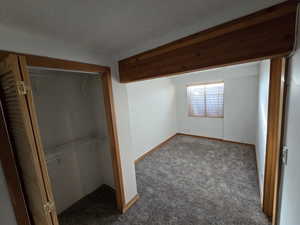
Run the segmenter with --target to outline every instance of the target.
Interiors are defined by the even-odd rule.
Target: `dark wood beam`
[[[128,82],[154,78],[205,69],[270,58],[287,55],[293,48],[297,5],[297,1],[288,1],[235,20],[223,24],[189,36],[159,47],[131,57],[119,61],[120,82]]]

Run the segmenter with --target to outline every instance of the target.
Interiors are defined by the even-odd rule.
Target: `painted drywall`
[[[177,130],[176,111],[176,100],[175,87],[169,78],[158,79],[136,82],[127,85],[129,108],[129,113],[132,138],[132,147],[136,159],[138,158],[148,151],[172,136],[176,134]]]
[[[127,203],[137,195],[137,191],[136,176],[134,162],[135,158],[134,157],[134,153],[132,150],[132,140],[130,122],[129,109],[128,94],[126,85],[119,82],[119,78],[118,67],[117,62],[111,66],[113,76],[112,79],[114,100],[115,106],[116,115],[117,129],[119,140],[120,152],[120,156],[122,164],[122,174],[123,178],[125,199]]]
[[[106,184],[114,188],[115,187],[113,170],[112,161],[112,155],[110,143],[108,133],[107,120],[104,101],[103,90],[103,85],[102,80],[94,79],[88,79],[88,84],[85,88],[87,91],[89,98],[89,103],[92,107],[92,111],[94,115],[94,118],[99,118],[95,120],[98,133],[101,138],[96,142],[96,147],[100,150],[101,166],[102,183]]]
[[[57,209],[59,213],[69,207],[77,201],[98,188],[105,183],[113,187],[114,185],[113,181],[112,164],[108,168],[106,161],[110,151],[103,97],[102,92],[101,80],[99,75],[95,75],[79,73],[74,73],[50,70],[31,69],[30,72],[32,83],[32,87],[43,145],[45,150],[49,174],[51,182]]]
[[[288,83],[288,88],[286,110],[286,119],[284,143],[288,149],[288,158],[287,165],[283,169],[282,199],[281,204],[280,225],[298,225],[300,220],[299,207],[300,209],[300,194],[299,190],[300,184],[300,176],[299,169],[300,153],[299,149],[300,143],[299,133],[300,121],[300,65],[300,48],[299,43],[297,49],[294,56],[289,59],[289,72],[287,81]],[[300,37],[299,34],[297,38],[300,44]],[[298,28],[300,30],[300,24]]]
[[[176,87],[177,111],[177,116],[178,132],[202,136],[217,138],[246,143],[255,144],[256,142],[256,132],[257,106],[258,74],[258,63],[250,64],[237,66],[233,66],[212,70],[192,73],[172,78],[173,83]],[[186,90],[186,86],[192,84],[211,82],[217,82],[220,81],[224,81],[224,118],[210,118],[188,117],[188,107]]]
[[[8,190],[6,181],[4,176],[2,166],[0,161],[0,204],[1,208],[0,213],[0,218],[1,224],[10,225],[17,225],[17,224],[13,208],[11,202]]]
[[[224,85],[225,85],[224,98],[224,139],[234,141],[245,143],[256,144],[256,125],[255,121],[257,120],[257,92],[258,86],[257,79],[258,79],[257,75],[253,76],[249,76],[236,78],[227,78],[225,74]],[[242,71],[239,72],[243,73]]]
[[[259,69],[258,86],[258,109],[257,126],[256,149],[257,166],[258,172],[259,183],[261,198],[263,197],[263,188],[264,182],[265,164],[266,147],[267,139],[267,131],[268,109],[269,88],[270,70],[270,60],[265,60],[260,63]]]
[[[64,59],[77,61],[89,63],[93,63],[101,65],[109,65],[111,62],[111,55],[103,55],[101,51],[97,51],[89,49],[82,48],[81,45],[76,45],[67,41],[54,40],[45,36],[34,34],[21,29],[15,29],[10,27],[4,26],[0,24],[0,49],[10,51],[21,53],[25,53]]]

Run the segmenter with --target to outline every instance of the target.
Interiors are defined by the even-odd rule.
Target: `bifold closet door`
[[[49,178],[44,154],[39,133],[33,100],[28,72],[25,57],[11,54],[1,60],[0,65],[1,96],[6,117],[10,133],[19,164],[22,172],[21,176],[24,183],[28,203],[28,207],[33,220],[34,225],[58,225],[57,217]]]

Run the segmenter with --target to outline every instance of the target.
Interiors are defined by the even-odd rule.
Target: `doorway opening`
[[[241,173],[234,178],[239,183],[238,177],[246,177],[251,179],[240,183],[249,193],[243,196],[256,198],[254,205],[259,207],[251,212],[265,214],[274,225],[276,220],[277,200],[276,201],[277,192],[274,188],[279,184],[273,178],[278,175],[276,169],[280,163],[280,153],[281,145],[280,140],[282,108],[284,96],[285,58],[277,58],[256,62],[182,74],[163,78],[127,83],[128,91],[130,118],[136,164],[137,182],[140,186],[141,195],[148,195],[156,198],[161,205],[165,204],[163,199],[169,199],[161,189],[165,188],[174,190],[171,196],[176,196],[176,190],[182,190],[181,184],[192,182],[198,179],[198,182],[186,186],[184,194],[194,200],[193,204],[197,204],[197,198],[191,195],[197,191],[191,188],[205,186],[208,180],[213,180],[218,178],[217,174],[225,171],[218,170],[208,176],[202,176],[203,181],[196,173],[198,165],[204,171],[214,167],[215,163],[209,164],[209,158],[200,157],[198,163],[193,161],[202,150],[207,153],[205,146],[216,146],[216,155],[228,148],[232,148],[219,161],[227,169],[236,163],[236,165],[242,164],[249,165],[250,174],[242,174],[238,166],[227,171],[216,186],[222,184],[232,191],[232,198],[239,192],[234,190],[234,183],[230,185],[223,179],[236,169]],[[144,184],[149,183],[143,178],[151,176],[153,180],[153,187],[150,194]],[[249,154],[248,160],[244,161],[238,155],[241,151],[244,155],[248,148],[252,149]],[[241,148],[234,160],[230,161],[227,157],[234,153],[234,148]],[[176,171],[185,171],[185,176],[176,175]],[[142,127],[143,121],[148,121],[147,126]],[[191,153],[193,157],[184,161]],[[147,199],[140,199],[147,205]],[[191,178],[184,182],[179,179]],[[231,219],[238,215],[233,213]],[[248,188],[253,186],[252,193]],[[168,202],[176,201],[176,197]],[[222,202],[227,205],[220,199],[215,202]],[[218,145],[224,146],[219,150]],[[225,208],[230,208],[230,203]],[[191,206],[187,202],[185,206]],[[199,208],[205,210],[205,206]],[[149,204],[150,212],[152,207]],[[212,215],[217,212],[212,211]]]

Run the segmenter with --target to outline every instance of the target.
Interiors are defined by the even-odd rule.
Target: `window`
[[[217,83],[212,83],[195,85],[191,85],[187,87],[188,100],[189,112],[189,116],[210,117],[223,117],[224,113],[224,102],[223,98],[224,90],[224,82],[219,82]]]

